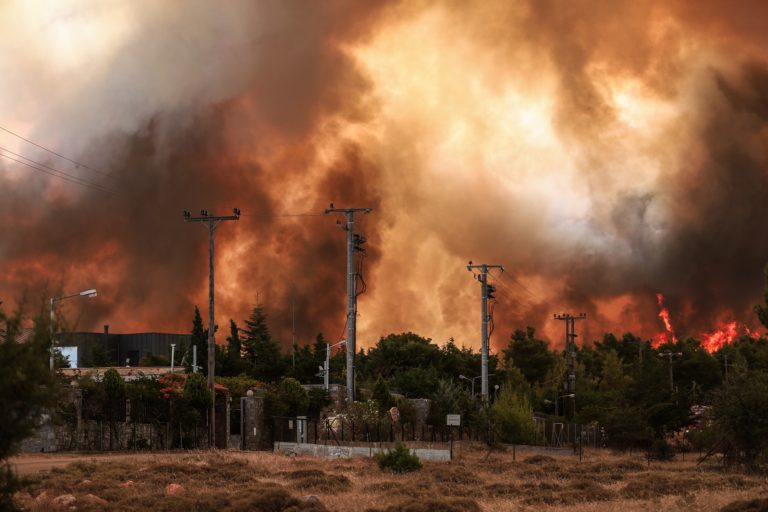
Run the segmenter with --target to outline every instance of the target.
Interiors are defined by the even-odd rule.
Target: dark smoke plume
[[[265,304],[275,333],[287,345],[294,303],[299,343],[307,343],[318,330],[335,339],[344,327],[344,235],[327,216],[285,216],[321,212],[328,204],[374,207],[359,225],[369,240],[365,268],[368,292],[360,298],[360,329],[363,346],[392,331],[413,330],[442,342],[452,335],[465,345],[479,347],[479,289],[464,266],[468,260],[506,265],[507,273],[491,278],[498,285],[494,345],[503,347],[512,329],[533,325],[556,343],[563,335],[552,313],[589,313],[579,327],[583,340],[597,339],[605,332],[633,331],[648,338],[660,330],[655,293],[663,293],[678,334],[696,335],[732,319],[756,326],[750,309],[761,297],[768,244],[760,229],[767,217],[768,69],[765,5],[712,1],[690,2],[577,0],[572,2],[230,2],[217,6],[204,2],[138,4],[117,8],[68,7],[44,15],[19,2],[0,7],[0,28],[10,45],[34,40],[7,60],[7,90],[0,103],[10,117],[0,123],[107,173],[108,177],[77,167],[0,132],[0,145],[98,184],[112,193],[50,179],[2,158],[0,289],[4,299],[27,289],[98,287],[99,299],[66,306],[83,312],[80,328],[95,329],[107,322],[116,330],[189,330],[193,305],[207,306],[207,235],[202,226],[182,223],[183,209],[226,213],[238,206],[245,215],[217,231],[217,323],[243,319],[257,301]],[[57,27],[35,40],[41,22]]]

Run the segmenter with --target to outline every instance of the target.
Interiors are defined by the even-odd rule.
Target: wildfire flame
[[[723,323],[713,331],[701,333],[700,338],[701,346],[710,353],[713,353],[725,346],[734,343],[740,336],[740,331],[749,336],[756,339],[760,337],[760,333],[752,330],[747,326],[734,321]],[[675,336],[674,329],[670,320],[668,309],[663,306],[664,295],[658,292],[657,297],[657,301],[660,311],[658,315],[664,323],[665,331],[656,334],[652,339],[652,347],[657,348],[663,344],[670,342],[677,343],[677,337]]]
[[[662,293],[657,293],[657,302],[660,309],[658,316],[663,320],[665,331],[655,335],[652,340],[652,347],[657,348],[661,345],[670,342],[676,343],[677,339],[669,315],[668,309],[663,306],[664,297]]]

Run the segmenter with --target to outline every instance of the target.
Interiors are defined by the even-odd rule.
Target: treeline
[[[503,350],[489,357],[489,405],[480,401],[480,353],[460,346],[452,339],[441,345],[412,332],[389,334],[367,350],[360,349],[355,360],[359,400],[376,400],[380,414],[397,401],[388,397],[392,393],[409,398],[428,398],[432,400],[429,422],[444,426],[446,413],[462,413],[462,424],[482,428],[492,425],[504,441],[527,442],[533,434],[533,416],[585,424],[596,422],[605,430],[604,444],[620,448],[646,447],[655,440],[668,439],[672,433],[681,433],[681,445],[702,450],[718,442],[732,445],[739,455],[753,462],[765,448],[768,431],[768,340],[745,336],[711,354],[695,338],[687,338],[652,349],[651,342],[629,333],[619,337],[609,333],[589,345],[577,348],[575,361],[576,387],[575,397],[565,393],[566,363],[564,353],[537,337],[534,327],[514,331]],[[216,372],[231,383],[236,375],[264,383],[277,383],[289,377],[305,384],[323,382],[318,372],[325,358],[327,340],[319,333],[314,343],[281,352],[279,343],[271,337],[263,307],[257,305],[241,330],[232,320],[226,346],[217,347]],[[343,347],[330,358],[330,378],[332,383],[345,383],[345,353]],[[208,336],[196,311],[192,339],[204,347]]]

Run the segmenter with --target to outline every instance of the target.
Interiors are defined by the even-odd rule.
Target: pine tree
[[[277,343],[272,339],[266,322],[267,318],[262,306],[258,304],[254,308],[249,319],[245,321],[246,327],[243,331],[245,351],[250,368],[250,374],[256,379],[269,382],[277,382],[283,374],[284,368],[284,360]]]
[[[318,333],[313,347],[313,354],[315,365],[323,368],[326,356],[326,348],[327,342],[324,337],[322,333]]]
[[[199,309],[196,305],[195,308],[195,315],[193,321],[193,328],[191,332],[191,347],[197,346],[197,361],[198,371],[207,376],[208,364],[207,366],[208,354],[207,331],[205,330]],[[192,360],[190,356],[189,364],[191,369]]]
[[[241,359],[242,344],[240,338],[240,330],[234,320],[230,319],[230,334],[227,338],[227,364],[225,365],[225,372],[229,375],[236,375],[240,373],[242,368]]]

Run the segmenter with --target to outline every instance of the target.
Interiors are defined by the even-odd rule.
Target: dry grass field
[[[768,510],[768,487],[764,476],[725,472],[715,466],[697,467],[693,460],[648,464],[643,458],[598,451],[587,452],[581,464],[572,454],[517,451],[515,462],[509,452],[489,454],[483,449],[463,448],[450,463],[425,462],[422,470],[401,476],[380,471],[373,459],[320,459],[259,452],[179,453],[159,454],[133,459],[119,456],[112,460],[84,457],[78,462],[40,474],[28,493],[17,494],[17,502],[24,510],[111,510],[204,511],[247,510],[271,512],[288,511],[449,511],[609,511],[660,510],[731,511]]]

